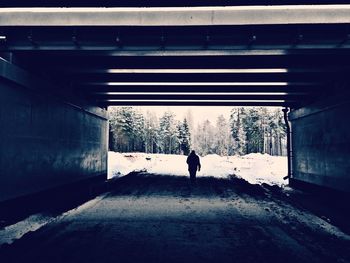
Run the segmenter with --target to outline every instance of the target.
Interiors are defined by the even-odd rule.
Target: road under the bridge
[[[345,234],[325,220],[315,215],[291,198],[294,194],[294,190],[285,191],[277,187],[252,185],[241,179],[199,178],[195,187],[191,187],[187,177],[178,177],[163,175],[131,174],[116,181],[109,191],[79,207],[66,213],[35,232],[29,233],[9,246],[5,245],[0,248],[0,257],[6,260],[2,262],[282,262],[350,262],[350,254],[347,248],[350,244],[350,236]]]
[[[58,187],[89,180],[104,181],[107,172],[108,118],[105,108],[110,105],[191,105],[286,106],[292,109],[290,116],[292,132],[292,172],[289,182],[295,185],[309,184],[349,193],[350,186],[349,173],[350,140],[348,116],[349,102],[349,69],[350,47],[348,26],[350,6],[314,6],[227,8],[223,7],[192,9],[185,8],[166,10],[140,8],[136,10],[99,8],[79,10],[60,8],[46,10],[38,9],[0,9],[0,93],[0,204],[27,199],[28,195],[53,191]],[[265,186],[254,186],[235,180],[200,179],[196,188],[190,188],[186,178],[158,177],[143,177],[132,175],[120,180],[111,191],[75,210],[69,212],[36,231],[28,234],[9,246],[2,246],[0,250],[1,262],[203,262],[281,262],[350,262],[349,237],[296,203],[281,190]],[[339,206],[347,207],[346,199],[340,199]],[[322,199],[312,205],[326,206]],[[1,207],[2,215],[9,213]],[[15,207],[26,210],[25,206]]]

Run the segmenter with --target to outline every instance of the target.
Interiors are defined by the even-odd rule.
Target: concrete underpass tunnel
[[[98,8],[0,8],[0,262],[11,262],[181,262],[280,262],[350,262],[349,234],[350,154],[349,110],[350,106],[349,78],[350,68],[350,5],[315,5],[241,6]],[[192,125],[188,114],[177,119],[168,112],[146,113],[143,107],[171,106],[204,107],[207,115],[219,107],[229,107],[227,115],[207,123],[204,118],[189,136],[186,126]],[[201,156],[202,166],[196,186],[189,185],[186,156],[193,146]],[[291,187],[280,187],[266,183],[265,168],[272,174],[280,157],[285,167],[280,174]],[[276,112],[263,107],[279,107]],[[211,140],[214,144],[207,148],[205,143]],[[141,114],[130,106],[137,106]],[[145,128],[140,135],[140,125]]]
[[[348,6],[332,6],[260,8],[223,7],[164,9],[148,9],[150,15],[143,8],[101,10],[97,8],[78,10],[71,12],[63,8],[46,10],[36,9],[1,9],[0,40],[0,108],[0,158],[0,202],[6,202],[56,188],[91,180],[104,181],[107,177],[108,133],[108,106],[190,105],[195,106],[276,106],[289,108],[288,118],[291,132],[290,167],[290,184],[296,186],[304,185],[320,187],[348,193],[350,188],[349,167],[349,125],[347,118],[349,103],[349,67]],[[165,11],[168,17],[167,24],[162,17]],[[256,20],[255,12],[259,12],[261,20]],[[202,19],[191,19],[198,16]]]

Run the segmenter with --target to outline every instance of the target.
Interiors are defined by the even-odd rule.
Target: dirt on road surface
[[[0,249],[0,262],[127,262],[224,262],[350,262],[350,237],[337,228],[291,201],[286,190],[266,185],[252,185],[241,179],[221,179],[206,177],[198,179],[196,186],[190,186],[188,177],[142,174],[131,174],[115,181],[110,187],[108,192],[81,206],[62,215],[34,232],[30,232],[10,245],[3,245]]]

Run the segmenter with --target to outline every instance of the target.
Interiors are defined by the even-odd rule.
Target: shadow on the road
[[[146,195],[157,195],[180,196],[201,196],[199,197],[212,196],[225,197],[233,193],[239,194],[246,194],[254,197],[261,198],[265,196],[265,189],[260,185],[254,185],[249,183],[243,179],[238,178],[233,175],[228,178],[198,177],[195,184],[191,184],[188,176],[159,175],[143,173],[132,173],[116,180],[110,184],[111,196],[126,195],[133,195],[137,196]]]
[[[82,181],[50,189],[37,193],[25,196],[4,202],[0,203],[0,230],[7,226],[18,222],[34,214],[45,214],[43,215],[54,217],[79,206],[101,194],[107,191],[107,184],[104,176],[97,176],[97,177]]]

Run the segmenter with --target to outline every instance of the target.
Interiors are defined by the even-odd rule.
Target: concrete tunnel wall
[[[0,192],[0,202],[6,200],[34,193],[97,176],[106,176],[107,171],[108,119],[67,103],[62,102],[51,96],[45,95],[16,85],[0,78]]]
[[[293,159],[291,185],[300,183],[309,183],[345,192],[350,192],[350,126],[349,115],[350,103],[349,96],[345,95],[340,98],[328,98],[327,100],[321,101],[307,107],[291,112],[289,117],[292,125],[292,149]]]

